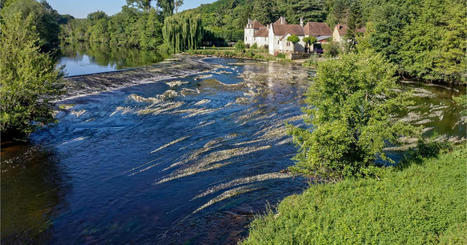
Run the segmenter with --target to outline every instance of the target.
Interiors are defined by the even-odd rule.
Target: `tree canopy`
[[[409,104],[406,94],[398,92],[395,74],[395,67],[390,64],[379,54],[368,50],[356,54],[352,53],[343,55],[338,59],[324,62],[318,66],[317,75],[307,93],[306,102],[308,106],[303,110],[306,114],[306,123],[310,125],[310,130],[290,126],[294,141],[300,148],[295,158],[297,164],[290,169],[299,173],[333,179],[352,176],[363,176],[372,175],[377,159],[387,160],[383,148],[388,144],[397,144],[400,137],[410,135],[416,132],[413,127],[395,118],[396,115],[401,115]]]
[[[53,122],[52,105],[50,102],[59,91],[57,86],[60,78],[59,72],[55,68],[55,63],[46,53],[41,53],[38,44],[40,41],[40,35],[36,30],[34,24],[36,20],[32,13],[25,18],[19,12],[6,15],[2,15],[3,20],[0,24],[0,58],[0,75],[1,79],[0,94],[0,127],[2,138],[20,137],[28,134],[41,125]]]

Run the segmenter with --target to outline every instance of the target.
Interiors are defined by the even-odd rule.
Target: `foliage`
[[[465,165],[467,152],[465,146],[452,152],[442,154],[436,159],[426,159],[420,164],[414,164],[402,171],[392,171],[388,168],[381,180],[369,178],[365,179],[348,179],[336,184],[318,184],[310,186],[303,194],[290,196],[281,202],[277,209],[277,215],[271,212],[264,216],[253,221],[248,238],[242,244],[439,244],[467,244],[465,229],[467,225],[467,197],[465,193],[466,187],[467,170]]]
[[[258,47],[257,43],[254,43],[251,47],[251,49],[258,49]]]
[[[462,115],[463,116],[467,116],[467,94],[463,94],[465,95],[456,96],[458,97],[453,97],[453,100],[463,108],[462,113],[461,111]]]
[[[235,44],[235,48],[236,50],[241,52],[245,52],[245,47],[246,49],[244,42],[241,40],[239,41]]]
[[[2,136],[7,138],[24,136],[30,133],[41,124],[53,123],[52,106],[50,102],[58,92],[57,84],[60,78],[58,71],[56,71],[54,62],[47,54],[41,53],[38,44],[40,41],[39,35],[34,26],[35,18],[33,13],[24,19],[20,13],[3,15],[3,21],[0,25],[2,31],[0,34],[0,58],[0,75],[1,79],[0,94],[0,127]]]
[[[203,36],[203,29],[200,17],[189,13],[187,14],[181,14],[170,17],[165,20],[163,30],[164,41],[173,52],[178,52],[196,48],[200,46]]]
[[[374,26],[374,31],[368,34],[371,47],[382,54],[394,64],[398,66],[401,74],[415,78],[434,81],[455,82],[466,81],[461,77],[465,72],[466,65],[464,56],[467,46],[465,26],[467,19],[463,1],[455,0],[423,0],[419,2],[393,0],[378,7],[370,19]]]
[[[303,42],[305,42],[305,44],[310,45],[316,42],[318,40],[313,36],[308,36],[303,38]]]
[[[318,58],[317,54],[312,54],[309,59],[306,60],[302,65],[302,66],[310,68],[316,68],[318,64]]]
[[[330,41],[332,42],[327,43],[323,45],[324,53],[325,56],[328,57],[337,57],[339,54],[341,49],[340,48],[339,44],[336,42]]]
[[[298,36],[294,35],[290,35],[287,39],[287,41],[288,41],[294,44],[298,43],[300,40]]]
[[[359,54],[349,54],[341,56],[340,59],[323,62],[318,67],[317,75],[307,94],[306,102],[308,107],[304,108],[307,117],[306,123],[312,125],[310,130],[292,127],[290,131],[296,144],[301,148],[295,158],[297,162],[295,166],[291,167],[292,171],[309,175],[332,179],[339,179],[343,177],[372,175],[371,171],[375,168],[377,159],[389,160],[383,151],[386,144],[397,144],[399,137],[411,135],[415,131],[413,127],[401,121],[394,119],[394,115],[400,115],[409,104],[406,100],[406,94],[395,91],[398,87],[396,83],[395,69],[379,55],[373,52],[367,51]]]
[[[139,48],[147,50],[157,50],[163,43],[163,35],[162,31],[164,24],[164,20],[173,14],[174,8],[184,1],[164,0],[155,1],[149,0],[129,0],[127,6],[123,6],[120,12],[110,17],[101,11],[95,12],[88,15],[87,19],[78,19],[69,21],[67,24],[61,26],[60,38],[63,44],[70,44],[75,45],[80,42],[85,42],[92,45],[120,47]],[[194,18],[193,22],[198,21]]]
[[[19,13],[21,17],[21,22],[25,21],[27,17],[31,17],[32,24],[36,29],[39,35],[39,44],[42,51],[46,52],[55,51],[59,45],[59,28],[58,21],[61,20],[61,16],[53,9],[52,9],[48,3],[44,1],[38,2],[34,0],[16,0],[12,1],[6,1],[5,6],[0,11],[0,15],[6,18],[13,18],[13,16]]]

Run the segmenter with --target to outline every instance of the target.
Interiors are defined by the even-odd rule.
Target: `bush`
[[[309,59],[306,60],[303,64],[304,67],[312,68],[316,68],[318,63],[318,56],[316,54],[312,54]]]
[[[327,61],[319,64],[317,75],[306,95],[306,102],[308,106],[304,111],[306,115],[306,123],[312,125],[312,130],[290,127],[294,142],[300,147],[299,152],[294,159],[298,162],[290,168],[294,172],[334,180],[352,176],[356,177],[373,175],[372,171],[376,170],[375,160],[379,159],[391,161],[384,154],[383,149],[386,144],[397,144],[400,137],[415,134],[415,128],[404,122],[393,119],[391,115],[401,115],[409,104],[405,93],[396,92],[397,86],[395,76],[395,68],[385,61],[383,57],[373,52],[368,51],[363,53],[343,55],[340,59]]]
[[[39,37],[32,23],[33,16],[29,16],[23,21],[19,13],[6,16],[3,16],[3,21],[0,25],[0,58],[0,75],[1,79],[0,94],[0,124],[1,134],[3,139],[23,137],[31,132],[39,126],[50,123],[54,121],[51,101],[59,93],[57,85],[60,78],[59,72],[55,70],[55,63],[48,55],[40,52],[39,41]]]
[[[237,42],[234,47],[235,47],[236,50],[240,52],[244,52],[246,47],[245,46],[244,42],[240,40],[240,41]]]
[[[421,165],[414,164],[402,171],[387,171],[381,180],[373,179],[348,179],[336,184],[321,184],[313,185],[301,195],[292,195],[281,202],[277,210],[277,215],[272,212],[252,222],[248,239],[242,244],[440,244],[467,244],[467,237],[465,231],[467,223],[467,194],[465,196],[467,172],[465,163],[467,154],[466,147],[441,155],[436,159],[425,159]]]
[[[339,43],[335,42],[332,41],[332,42],[327,43],[323,45],[324,53],[325,56],[328,57],[336,57],[340,54],[341,50]]]
[[[285,59],[286,57],[286,55],[282,53],[278,53],[280,54],[277,54],[277,58]]]
[[[255,42],[251,47],[251,49],[258,49],[258,46]]]

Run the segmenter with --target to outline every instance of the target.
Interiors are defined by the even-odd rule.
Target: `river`
[[[55,126],[33,133],[31,143],[22,145],[4,143],[1,150],[2,164],[2,233],[2,243],[95,244],[234,244],[247,235],[248,225],[255,215],[262,213],[288,195],[299,193],[309,185],[306,179],[289,175],[282,170],[293,164],[292,158],[296,150],[285,130],[285,122],[303,126],[302,112],[303,95],[310,83],[313,72],[299,66],[216,58],[202,58],[194,57],[190,59],[204,64],[204,68],[192,73],[173,74],[168,78],[158,75],[153,79],[145,77],[143,82],[119,87],[115,90],[84,94],[60,101],[56,116],[59,121]],[[407,120],[424,127],[427,135],[439,135],[453,141],[465,136],[465,119],[460,116],[460,108],[450,98],[459,93],[454,90],[408,82],[403,88],[413,90],[416,101]],[[161,74],[175,67],[176,61],[167,61],[143,71],[149,73],[155,70]],[[125,76],[133,76],[139,70],[121,74],[121,80],[129,80]],[[97,76],[84,76],[75,80],[84,83]],[[101,79],[116,76],[111,73]]]

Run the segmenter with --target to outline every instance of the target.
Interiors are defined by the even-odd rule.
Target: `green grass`
[[[448,153],[441,154],[437,159],[425,159],[422,164],[414,164],[403,170],[388,170],[380,180],[374,179],[350,179],[334,184],[323,184],[313,185],[302,194],[288,197],[279,204],[276,215],[272,211],[266,215],[258,218],[252,223],[249,236],[242,244],[467,244],[467,148],[463,147]]]

